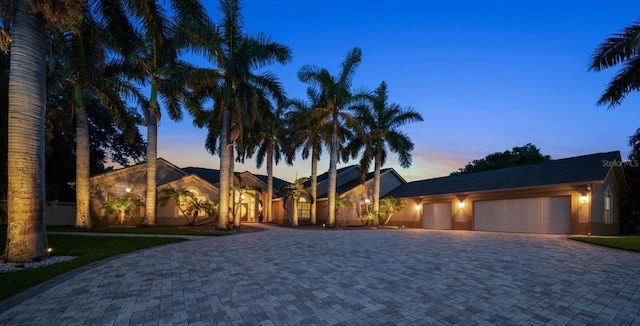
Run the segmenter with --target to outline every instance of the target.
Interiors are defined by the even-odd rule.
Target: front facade
[[[394,169],[382,169],[380,198],[390,196],[402,199],[405,209],[393,215],[390,224],[401,227],[453,230],[570,234],[616,235],[620,233],[620,198],[627,190],[619,151],[588,155],[516,167],[409,182],[405,181]],[[141,199],[145,198],[146,163],[91,177],[91,215],[95,225],[116,225],[118,217],[102,208],[102,202],[117,196],[128,196]],[[373,199],[373,172],[367,175],[364,182],[360,182],[356,165],[338,169],[337,196],[351,203],[352,207],[339,208],[336,215],[338,226],[361,226],[367,221],[360,216],[361,212],[371,207]],[[203,200],[219,200],[219,170],[189,167],[181,169],[162,159],[158,159],[158,192],[167,187],[187,189]],[[266,195],[266,177],[245,172],[236,174],[231,214],[244,222],[261,222]],[[293,207],[291,200],[285,203],[276,191],[285,181],[274,177],[273,222],[281,224],[291,224]],[[157,225],[186,225],[186,220],[175,202],[157,208]],[[316,201],[317,224],[324,224],[328,215],[327,190],[328,172],[318,176],[318,197]],[[297,208],[300,225],[310,223],[311,198],[298,199]],[[139,207],[130,213],[128,224],[135,225],[140,224],[144,215],[144,207]],[[214,222],[215,216],[199,218],[200,223]]]
[[[185,202],[180,205],[173,200],[168,200],[164,206],[160,204],[160,195],[165,188],[184,189],[189,191],[200,201],[213,201],[217,203],[219,199],[219,171],[211,169],[190,167],[186,168],[180,168],[159,157],[157,161],[156,216],[156,226],[176,226],[189,224],[189,216],[185,216]],[[119,225],[117,212],[103,208],[103,202],[119,197],[131,197],[143,201],[146,197],[146,163],[141,163],[136,165],[96,175],[90,178],[91,188],[91,216],[93,225],[100,226]],[[261,220],[263,206],[267,196],[265,176],[257,176],[247,171],[235,174],[233,203],[230,208],[232,216],[236,216],[241,222],[257,222]],[[141,225],[146,209],[142,206],[133,209],[126,214],[125,225]],[[218,215],[211,216],[200,210],[195,224],[214,223]],[[274,186],[285,182],[274,177]]]

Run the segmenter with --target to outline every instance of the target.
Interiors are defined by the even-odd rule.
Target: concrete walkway
[[[450,325],[627,325],[640,324],[640,254],[588,245],[557,236],[453,231],[397,230],[311,230],[268,227],[267,231],[189,241],[144,250],[111,258],[68,273],[0,303],[0,325],[236,325]]]

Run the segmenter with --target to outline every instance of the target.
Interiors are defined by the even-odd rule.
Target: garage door
[[[570,234],[570,215],[571,204],[569,196],[561,197],[543,197],[486,201],[478,201],[474,202],[474,222],[475,230],[491,231],[541,233]]]
[[[424,215],[424,228],[431,229],[439,229],[446,230],[451,229],[451,203],[435,203],[433,204],[427,204],[424,206],[425,210]]]

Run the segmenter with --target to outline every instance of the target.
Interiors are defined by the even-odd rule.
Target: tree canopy
[[[530,164],[535,163],[546,162],[551,160],[551,156],[541,154],[539,149],[534,145],[529,143],[527,145],[511,148],[513,149],[502,152],[496,152],[488,155],[484,158],[470,162],[465,167],[451,173],[451,175],[464,174],[503,168]]]

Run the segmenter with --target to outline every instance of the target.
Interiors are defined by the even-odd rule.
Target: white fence
[[[75,225],[76,204],[73,202],[65,202],[51,201],[46,203],[45,212],[46,226],[71,226]],[[0,201],[0,225],[7,225],[7,201]]]

